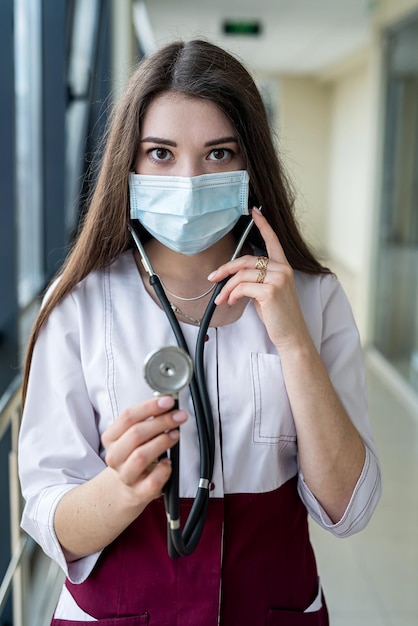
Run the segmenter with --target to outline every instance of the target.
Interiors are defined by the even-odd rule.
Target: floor
[[[311,524],[311,534],[317,557],[320,572],[330,614],[331,626],[418,626],[418,402],[414,405],[415,399],[401,402],[388,383],[384,376],[369,365],[368,370],[369,401],[372,425],[383,469],[383,495],[376,511],[367,528],[351,538],[340,540],[325,532],[314,523]],[[39,621],[34,618],[33,625],[42,626],[47,622],[44,617],[52,612],[61,577],[53,566],[48,573],[49,577],[56,577],[55,591],[49,595],[49,605],[37,614],[44,615]]]
[[[374,368],[368,366],[369,401],[371,420],[383,470],[383,495],[372,519],[366,529],[351,538],[339,540],[325,532],[315,524],[311,524],[311,533],[329,609],[332,626],[417,626],[418,622],[418,408],[410,402],[401,402],[386,381]]]

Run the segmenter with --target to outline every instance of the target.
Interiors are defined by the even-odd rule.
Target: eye
[[[157,147],[147,150],[147,154],[155,161],[168,161],[172,159],[173,157],[172,152],[166,148],[160,147]]]
[[[208,156],[208,160],[224,162],[226,162],[232,159],[235,154],[235,153],[232,149],[222,148],[216,148],[211,151]]]

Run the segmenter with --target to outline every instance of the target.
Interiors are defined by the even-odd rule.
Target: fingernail
[[[157,403],[158,407],[165,409],[169,409],[173,407],[174,403],[172,396],[166,395],[167,396],[162,396],[158,398]]]
[[[214,302],[217,306],[218,304],[220,299],[220,295],[219,295],[215,298]]]
[[[187,413],[184,411],[179,411],[174,413],[173,413],[172,417],[175,422],[180,423],[185,422],[187,419]]]
[[[176,429],[175,429],[168,432],[169,437],[175,440],[179,439],[179,435],[180,435],[179,431]]]
[[[215,271],[211,272],[207,277],[207,280],[212,280],[215,276],[217,272]]]
[[[254,206],[252,209],[253,212],[255,212],[260,215],[262,214],[260,210],[256,207]]]

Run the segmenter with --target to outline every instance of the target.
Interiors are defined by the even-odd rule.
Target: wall
[[[384,102],[384,39],[386,29],[418,9],[418,0],[380,0],[372,6],[370,43],[367,47],[316,76],[283,75],[274,77],[277,84],[277,131],[281,153],[297,192],[297,213],[307,238],[337,274],[349,297],[360,332],[363,344],[370,344],[373,336],[375,289],[375,264],[380,206]]]
[[[384,45],[386,29],[418,10],[418,0],[380,0],[376,5],[369,47],[323,75],[323,79],[329,82],[332,89],[330,141],[330,164],[328,186],[327,226],[325,245],[330,257],[330,263],[337,273],[350,299],[363,342],[368,345],[373,339],[375,291],[375,257],[380,209],[382,154],[384,109],[384,74],[385,70]]]
[[[373,51],[368,49],[355,65],[342,72],[332,80],[333,93],[332,102],[329,179],[328,184],[328,200],[326,244],[331,260],[349,296],[363,342],[367,343],[369,336],[369,314],[373,292],[372,288],[373,256],[375,236],[375,214],[378,203],[377,179],[380,168],[380,151],[378,147],[378,138],[380,130],[379,95],[378,67],[373,62]]]
[[[349,271],[356,274],[360,273],[364,267],[363,250],[367,234],[364,225],[364,217],[368,209],[366,202],[367,196],[366,192],[367,182],[370,177],[369,166],[369,128],[367,112],[368,107],[367,96],[367,66],[365,64],[334,81],[332,102],[329,180],[329,206],[326,235],[327,248],[332,258],[346,266]]]
[[[327,194],[327,185],[329,162],[329,138],[331,106],[331,90],[328,85],[313,77],[301,76],[282,76],[280,80],[279,97],[279,134],[281,151],[291,180],[297,193],[296,209],[304,233],[313,246],[322,254],[326,254]]]
[[[418,0],[379,0],[376,9],[375,18],[376,26],[389,26],[395,22],[406,17],[418,9]]]
[[[364,297],[369,279],[370,245],[372,222],[371,200],[374,191],[373,150],[376,125],[373,107],[373,81],[370,71],[369,54],[364,52],[348,63],[344,63],[318,77],[294,76],[280,76],[279,101],[279,132],[283,157],[297,192],[297,210],[305,235],[339,277],[348,295],[364,342],[367,336],[368,302]]]

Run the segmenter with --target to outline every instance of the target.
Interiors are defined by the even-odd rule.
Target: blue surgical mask
[[[249,214],[248,205],[249,175],[245,170],[211,174],[206,174],[189,178],[185,177],[130,174],[129,179],[130,203],[130,219],[138,219],[150,234],[162,244],[177,252],[189,255],[194,255],[212,246],[233,228],[240,216]]]

